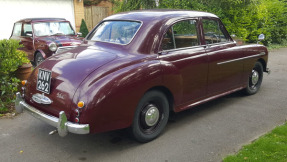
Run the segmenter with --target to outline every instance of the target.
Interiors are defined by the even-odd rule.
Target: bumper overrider
[[[23,111],[24,110],[34,117],[39,119],[57,128],[58,134],[62,137],[66,136],[68,133],[68,132],[76,134],[88,134],[90,131],[89,124],[80,124],[74,123],[67,121],[67,119],[66,115],[64,111],[61,111],[59,114],[59,118],[50,115],[45,113],[26,103],[23,99],[19,91],[16,94],[15,108],[18,113],[22,113]]]

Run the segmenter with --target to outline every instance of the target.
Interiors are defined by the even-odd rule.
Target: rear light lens
[[[75,120],[76,123],[80,123],[78,122],[80,121],[78,117],[76,117]]]
[[[81,121],[79,119],[80,115],[81,110],[82,111],[81,107],[82,109],[85,105],[86,104],[82,101],[79,101],[77,104],[78,109],[77,107],[74,111],[76,117],[75,118],[75,122],[78,123]]]
[[[74,111],[77,117],[81,116],[80,115],[80,111],[77,109],[74,110]]]
[[[85,105],[83,101],[79,101],[77,105],[79,109],[80,108],[83,108]]]
[[[24,87],[25,86],[27,82],[27,80],[22,80],[21,83]]]

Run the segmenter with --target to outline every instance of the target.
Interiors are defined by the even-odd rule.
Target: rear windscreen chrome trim
[[[135,36],[136,36],[138,32],[141,28],[143,24],[143,23],[142,21],[132,20],[115,20],[111,19],[113,20],[105,20],[101,22],[93,29],[92,33],[88,35],[87,41],[98,42],[108,43],[111,44],[115,44],[124,46],[130,44],[133,40]],[[140,25],[138,29],[135,33],[134,35],[128,43],[124,44],[112,42],[101,41],[91,40],[90,38],[94,33],[98,27],[98,26],[104,22],[108,22],[106,21],[123,21],[136,22],[140,23]]]

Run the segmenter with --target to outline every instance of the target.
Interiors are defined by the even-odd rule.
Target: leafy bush
[[[5,40],[0,40],[0,91],[0,114],[5,112],[8,111],[8,106],[12,103],[14,98],[14,94],[17,90],[17,88],[19,81],[20,80],[15,77],[14,78],[14,73],[18,68],[20,66],[24,63],[29,63],[29,61],[25,52],[19,50],[17,49],[22,47],[23,46],[19,45],[19,41],[14,40],[10,40],[4,39]]]
[[[81,23],[80,30],[81,34],[82,32],[82,37],[86,37],[86,36],[89,32],[86,24],[83,18]]]
[[[213,13],[220,17],[228,31],[231,35],[235,35],[246,42],[253,43],[257,41],[258,35],[262,33],[266,36],[263,42],[266,45],[278,44],[282,44],[287,38],[287,1],[285,0],[211,0],[159,0],[159,6],[157,7],[154,0],[130,0],[126,1],[120,1],[122,2],[113,1],[117,4],[115,10],[116,12],[143,9],[158,8],[181,9],[194,10],[205,11]]]
[[[88,0],[84,0],[84,6],[88,6],[95,5],[99,4],[101,1],[102,0],[91,0],[93,1]]]

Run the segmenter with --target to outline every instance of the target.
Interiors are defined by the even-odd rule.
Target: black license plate
[[[39,68],[37,80],[37,85],[36,89],[40,91],[48,94],[50,93],[50,89],[51,79],[52,72],[47,70],[41,69]]]

